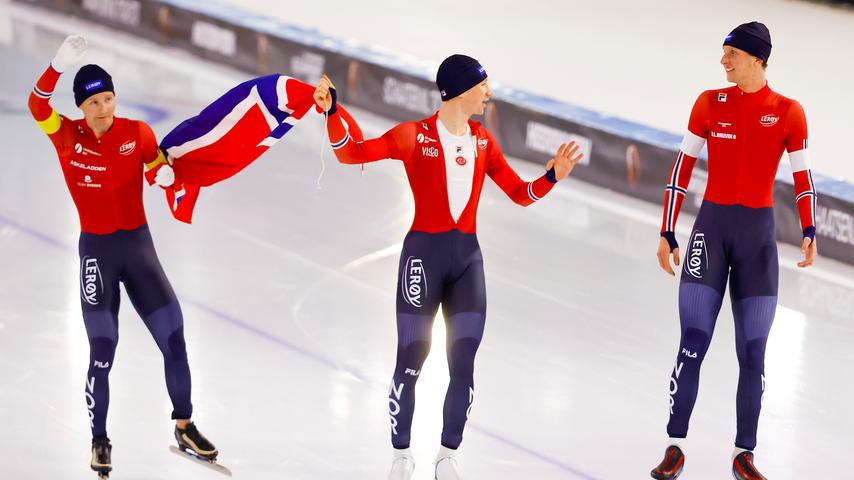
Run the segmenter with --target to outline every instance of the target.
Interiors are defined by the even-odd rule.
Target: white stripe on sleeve
[[[680,150],[690,157],[697,158],[699,155],[707,140],[694,134],[687,129],[680,148]]]

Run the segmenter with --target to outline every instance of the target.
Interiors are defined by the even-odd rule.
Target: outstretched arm
[[[491,134],[487,132],[487,173],[504,192],[516,203],[523,206],[527,206],[542,198],[550,191],[555,183],[567,177],[578,162],[582,159],[584,154],[579,152],[579,147],[573,142],[560,145],[555,156],[546,165],[547,170],[544,175],[531,182],[524,182],[507,162],[499,146]]]
[[[402,124],[393,128],[377,139],[363,140],[361,136],[361,130],[351,115],[342,109],[338,109],[335,87],[326,75],[323,75],[314,94],[315,101],[327,114],[327,130],[332,148],[339,162],[346,164],[362,164],[384,159],[391,158],[403,160],[409,155],[411,147],[406,145],[404,132],[407,124]]]
[[[62,119],[49,103],[60,75],[70,66],[77,62],[85,55],[87,46],[85,38],[79,35],[71,35],[66,38],[49,66],[38,80],[29,97],[28,104],[30,110],[39,127],[48,135],[52,135],[60,130]]]

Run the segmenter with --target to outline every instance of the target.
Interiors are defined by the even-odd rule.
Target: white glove
[[[84,56],[87,50],[87,40],[81,35],[70,35],[64,41],[60,47],[51,63],[52,66],[57,72],[62,73],[66,71],[68,67],[80,61]]]
[[[173,168],[167,164],[159,168],[155,176],[154,180],[156,184],[162,187],[169,187],[173,184],[175,180],[175,176]]]

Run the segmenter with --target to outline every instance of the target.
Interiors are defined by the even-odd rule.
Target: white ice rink
[[[183,305],[193,385],[194,418],[239,480],[385,479],[391,456],[386,396],[395,356],[394,293],[400,243],[411,222],[413,206],[403,170],[396,161],[369,165],[365,172],[337,164],[325,148],[326,171],[317,189],[323,128],[320,117],[311,114],[266,155],[232,180],[203,191],[191,227],[173,220],[158,189],[145,190],[148,218],[161,261]],[[660,208],[571,180],[559,184],[546,199],[527,209],[517,207],[489,182],[480,205],[479,236],[485,259],[489,302],[487,329],[475,366],[476,400],[459,455],[465,480],[643,479],[660,459],[666,440],[668,378],[677,349],[676,280],[659,271],[655,257]],[[178,51],[73,20],[0,4],[0,111],[3,158],[0,185],[0,478],[95,479],[88,466],[90,433],[83,394],[88,348],[78,297],[77,218],[52,147],[26,110],[26,97],[66,33],[84,31],[90,38],[89,62],[100,63],[114,76],[120,115],[148,121],[159,137],[248,75],[195,59]],[[854,268],[821,258],[809,271],[796,269],[797,249],[781,246],[780,306],[767,349],[765,402],[760,423],[757,465],[770,479],[854,478],[854,413]],[[125,297],[120,316],[120,342],[111,376],[110,430],[115,480],[216,479],[218,474],[169,453],[172,425],[159,350]],[[684,480],[728,479],[735,428],[736,363],[731,312],[726,301],[707,357],[689,437]],[[418,480],[432,479],[432,462],[439,445],[442,403],[447,382],[442,322],[436,321],[434,348],[419,382],[413,438]],[[76,118],[69,73],[60,80],[53,103],[58,110]],[[391,123],[355,110],[368,136],[382,133]],[[542,166],[514,162],[523,178],[539,176]],[[679,225],[687,231],[693,219],[684,214]]]

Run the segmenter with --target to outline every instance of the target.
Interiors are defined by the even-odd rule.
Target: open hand
[[[81,35],[69,35],[63,42],[51,63],[52,67],[59,73],[65,72],[67,68],[79,62],[85,56],[87,49],[87,42],[85,37]]]
[[[546,168],[548,170],[554,167],[556,180],[559,181],[567,177],[575,166],[585,155],[579,152],[580,147],[572,141],[567,144],[561,144],[556,153],[555,157],[547,163]]]

